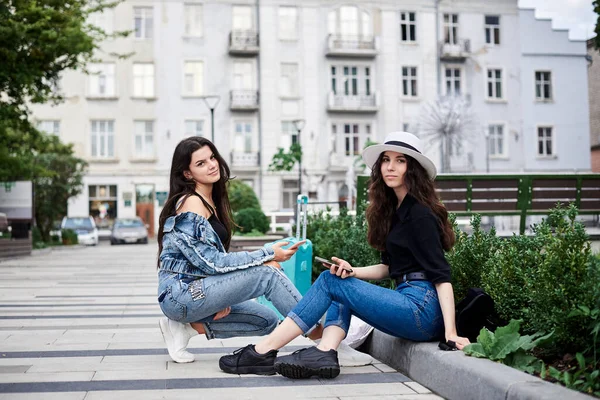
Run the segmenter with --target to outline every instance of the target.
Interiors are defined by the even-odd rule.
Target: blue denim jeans
[[[416,341],[427,341],[440,338],[444,330],[443,318],[436,290],[430,281],[409,281],[401,284],[394,290],[374,285],[356,278],[342,279],[325,270],[318,278],[296,307],[287,315],[305,332],[311,327],[327,312],[324,326],[335,325],[348,332],[351,315],[355,315],[379,330],[394,336]]]
[[[184,278],[180,275],[159,270],[159,282],[158,299],[162,311],[168,318],[182,323],[199,322],[204,323],[207,339],[244,336],[261,336],[269,333],[279,324],[278,316],[273,310],[251,299],[264,295],[282,315],[286,315],[298,302],[302,297],[291,281],[279,269],[267,266],[256,266],[248,268],[198,279]],[[228,307],[232,307],[230,314],[222,319],[214,321],[214,314]]]

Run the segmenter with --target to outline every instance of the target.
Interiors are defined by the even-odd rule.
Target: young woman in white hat
[[[316,376],[323,378],[335,378],[340,372],[336,349],[347,334],[351,315],[355,315],[376,328],[391,335],[417,341],[430,341],[445,337],[446,341],[460,349],[469,344],[469,339],[457,336],[455,321],[455,311],[450,269],[444,255],[454,244],[455,238],[446,209],[437,197],[433,182],[436,175],[435,164],[423,154],[420,140],[408,132],[394,132],[386,136],[385,144],[368,147],[363,153],[363,160],[372,169],[369,187],[369,205],[366,212],[368,224],[368,243],[382,253],[380,264],[359,268],[352,266],[346,261],[333,256],[329,272],[322,273],[304,297],[275,330],[256,345],[250,345],[220,359],[220,369],[230,373],[254,373],[255,369],[264,373],[265,366],[273,365],[273,371],[294,379]],[[300,350],[290,355],[278,357],[276,351],[313,326],[327,311],[322,340],[317,346]],[[364,281],[390,278],[396,281],[396,290],[387,289]]]

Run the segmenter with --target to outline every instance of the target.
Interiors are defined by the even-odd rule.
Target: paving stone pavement
[[[379,400],[406,399],[425,400],[442,398],[379,361],[369,366],[343,368],[339,377],[332,380],[292,380],[279,376],[229,375],[220,371],[218,364],[219,357],[247,344],[256,342],[258,338],[241,338],[209,341],[200,335],[190,341],[190,351],[196,354],[196,362],[188,364],[174,364],[167,354],[157,323],[161,313],[156,301],[156,242],[148,245],[112,246],[103,243],[95,247],[63,249],[18,259],[0,261],[0,399],[58,399],[63,400],[134,399],[195,399],[308,399]],[[313,343],[305,338],[298,338],[280,352],[284,354]]]

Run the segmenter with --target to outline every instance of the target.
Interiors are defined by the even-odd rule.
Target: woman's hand
[[[231,310],[231,307],[228,307],[216,313],[213,319],[215,321],[223,318],[230,314]]]
[[[279,263],[273,260],[266,262],[262,265],[268,266],[275,267],[273,268],[281,269],[281,267]]]
[[[350,277],[354,277],[356,274],[355,270],[352,268],[351,264],[344,260],[336,257],[332,257],[332,259],[336,264],[329,265],[330,273],[338,276],[343,279]]]
[[[288,245],[290,242],[278,242],[272,245],[275,255],[273,260],[277,262],[281,262],[289,260],[293,256],[300,246],[307,242],[303,239],[287,249],[283,249],[282,247]]]
[[[461,350],[466,346],[470,344],[470,340],[467,338],[461,337],[456,334],[447,334],[445,335],[446,341],[453,341],[458,349]]]

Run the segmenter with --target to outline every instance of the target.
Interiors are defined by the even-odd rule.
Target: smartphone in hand
[[[332,261],[321,257],[315,256],[315,261],[328,265],[328,266],[334,266],[336,269],[339,268],[339,265]],[[351,273],[354,271],[350,268],[343,268],[350,273]],[[331,267],[328,267],[328,268],[329,269]]]

